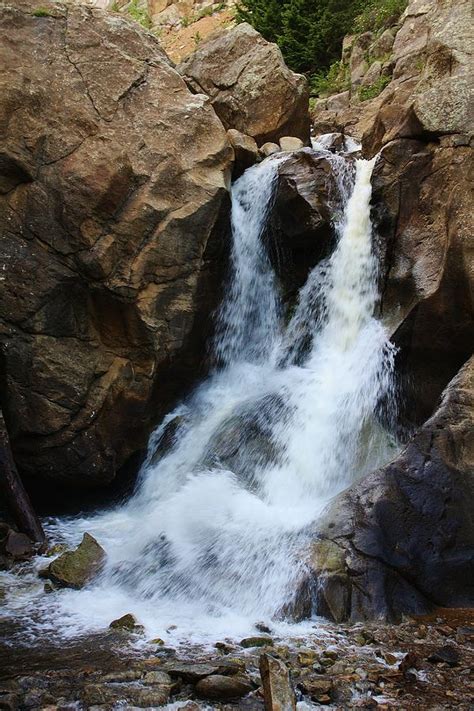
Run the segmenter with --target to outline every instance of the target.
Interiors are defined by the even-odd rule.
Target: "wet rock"
[[[111,629],[115,630],[128,632],[139,633],[143,632],[144,628],[142,625],[138,624],[137,620],[133,614],[128,613],[117,619],[112,621],[109,626]]]
[[[47,570],[48,577],[56,584],[62,587],[68,587],[76,589],[82,588],[99,574],[105,562],[106,555],[105,552],[95,539],[90,534],[85,533],[81,542],[75,550],[64,553],[56,559],[52,561]]]
[[[273,646],[274,643],[272,638],[269,636],[254,636],[245,638],[240,641],[240,646],[246,648],[250,648],[268,646]]]
[[[331,581],[337,587],[349,590],[343,618],[354,621],[371,618],[399,620],[402,614],[428,612],[433,605],[463,607],[472,599],[474,582],[466,574],[474,553],[474,530],[468,502],[472,501],[474,494],[473,466],[474,358],[471,358],[447,387],[438,410],[417,433],[402,453],[387,466],[369,475],[336,498],[321,523],[322,539],[332,541],[345,550],[344,571],[335,573],[319,568],[315,574],[323,591]]]
[[[429,661],[435,664],[445,663],[453,667],[458,666],[461,660],[461,655],[457,649],[450,645],[446,645],[436,650],[428,657],[428,661]]]
[[[2,284],[0,311],[3,356],[1,366],[2,402],[18,469],[31,478],[89,487],[110,483],[120,469],[142,450],[157,419],[195,376],[200,366],[212,312],[218,299],[225,258],[225,229],[216,225],[226,208],[233,153],[222,124],[204,95],[193,95],[160,48],[158,40],[138,24],[79,3],[65,4],[25,0],[2,5],[0,16],[1,52],[0,112],[8,128],[2,138],[0,169],[1,262],[10,264]],[[50,16],[35,12],[44,5]],[[43,61],[38,61],[39,36]],[[31,280],[31,274],[41,274],[41,279]]]
[[[167,665],[165,670],[172,676],[178,676],[187,682],[194,683],[208,676],[218,673],[221,668],[220,664],[194,663],[189,663],[177,661]]]
[[[304,143],[301,139],[291,136],[285,136],[280,139],[279,144],[282,151],[286,151],[288,152],[300,150],[304,147]]]
[[[15,560],[25,560],[31,557],[35,551],[34,545],[30,538],[26,535],[10,529],[2,545],[3,550],[6,555],[9,556]]]
[[[301,681],[299,685],[304,693],[310,697],[314,701],[325,704],[330,702],[330,694],[333,687],[333,683],[331,679],[316,677],[309,677]]]
[[[285,664],[280,660],[267,654],[262,654],[259,661],[259,665],[264,694],[265,711],[295,711],[296,707],[296,700],[294,691],[291,684],[289,672]]]
[[[195,688],[196,693],[199,698],[217,701],[225,701],[240,698],[245,696],[254,689],[248,678],[241,676],[225,676],[216,674],[202,679],[197,684]]]
[[[311,666],[317,661],[318,657],[317,653],[313,650],[309,649],[303,649],[298,652],[297,657],[297,661],[300,666]]]
[[[248,23],[241,23],[235,27],[218,31],[200,45],[196,51],[177,67],[194,90],[208,95],[217,114],[227,129],[233,128],[251,136],[260,144],[289,135],[298,137],[306,143],[309,141],[308,84],[303,76],[295,74],[288,69],[277,46],[266,41]]]
[[[265,634],[271,634],[272,630],[271,629],[267,624],[261,622],[256,624],[255,623],[255,628],[260,632],[264,633]]]

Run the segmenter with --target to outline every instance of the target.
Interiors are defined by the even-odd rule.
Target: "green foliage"
[[[373,31],[382,30],[394,24],[399,18],[407,6],[409,0],[370,0],[356,19],[354,26],[355,32],[359,33],[367,31]]]
[[[146,10],[138,6],[138,0],[131,0],[131,2],[127,5],[126,10],[129,16],[134,20],[143,26],[144,28],[149,29],[151,28],[151,21],[148,15]]]
[[[241,0],[237,7],[237,21],[247,21],[264,36],[267,40],[278,43],[287,63],[293,70],[315,75],[321,78],[330,65],[340,58],[342,40],[345,34],[381,30],[397,21],[407,4],[408,0]]]
[[[360,0],[244,0],[244,4],[238,6],[237,19],[250,22],[267,40],[278,42],[287,63],[294,70],[307,73],[321,72],[340,56],[342,37],[352,28],[354,19],[360,10]]]
[[[32,12],[33,16],[38,17],[48,17],[52,16],[52,13],[46,8],[42,7],[38,7]]]
[[[375,83],[369,86],[365,87],[360,87],[358,91],[358,96],[361,101],[366,101],[377,97],[390,82],[392,78],[389,76],[381,76]]]
[[[340,61],[332,63],[327,73],[319,71],[310,77],[310,91],[312,96],[327,96],[347,90],[350,85],[350,75],[348,67]]]

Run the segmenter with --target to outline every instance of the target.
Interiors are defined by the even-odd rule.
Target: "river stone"
[[[260,148],[260,153],[261,153],[263,157],[267,157],[276,153],[278,153],[282,150],[278,144],[271,142],[265,142]]]
[[[246,169],[260,160],[259,150],[255,139],[235,129],[229,129],[227,132],[228,137],[235,153],[235,160],[234,175],[240,175]]]
[[[29,477],[89,488],[111,482],[119,469],[142,451],[157,420],[194,380],[201,364],[225,266],[228,195],[233,154],[226,132],[206,96],[193,94],[161,49],[157,38],[127,18],[80,4],[30,0],[3,3],[0,10],[0,113],[5,121],[0,148],[0,258],[6,265],[0,303],[0,320],[2,403],[18,470]]]
[[[295,711],[296,707],[296,700],[294,691],[291,684],[289,672],[284,662],[267,654],[261,654],[259,664],[264,694],[265,711]]]
[[[178,676],[187,682],[194,683],[206,677],[218,673],[221,669],[221,664],[193,663],[180,662],[178,661],[167,665],[166,668],[167,673],[173,676]]]
[[[217,31],[199,45],[195,51],[177,67],[194,91],[203,92],[208,95],[217,114],[227,129],[233,128],[251,136],[260,144],[269,141],[275,142],[283,136],[297,136],[305,143],[309,143],[309,93],[307,80],[303,76],[291,72],[285,64],[281,52],[276,44],[269,43],[247,23],[241,23],[234,27]]]
[[[274,643],[272,638],[268,636],[253,636],[251,637],[245,638],[241,640],[240,645],[245,648],[251,648],[269,646],[273,646]]]
[[[253,690],[253,686],[248,678],[243,676],[225,676],[216,674],[200,680],[197,684],[195,688],[196,693],[199,698],[220,701],[225,701],[238,698],[245,696]]]
[[[138,624],[137,620],[133,614],[127,613],[121,617],[114,620],[110,623],[109,627],[114,630],[138,633],[143,631],[144,629],[143,625]]]
[[[7,556],[11,556],[13,559],[20,560],[24,560],[30,557],[34,554],[34,546],[30,538],[25,534],[10,529],[4,543],[0,544]]]
[[[280,139],[279,144],[282,151],[287,151],[287,152],[300,150],[305,146],[302,140],[296,137],[292,136],[285,136]]]
[[[62,587],[67,587],[77,589],[81,589],[95,577],[99,574],[105,562],[106,556],[105,552],[95,539],[89,533],[84,533],[82,541],[75,550],[66,552],[50,563],[47,572],[48,576],[53,582]]]

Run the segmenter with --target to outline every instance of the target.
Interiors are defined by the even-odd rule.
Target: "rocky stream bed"
[[[437,609],[432,615],[405,620],[398,626],[374,623],[337,625],[315,620],[311,632],[302,637],[280,638],[256,624],[255,636],[240,641],[218,640],[213,647],[168,647],[165,640],[143,641],[139,634],[124,630],[114,630],[61,643],[51,637],[40,644],[8,644],[8,637],[15,629],[2,622],[3,639],[0,645],[0,708],[56,710],[155,708],[164,706],[195,711],[199,709],[285,709],[323,706],[334,709],[362,708],[431,709],[471,709],[474,691],[472,668],[474,660],[474,611]],[[265,682],[262,689],[262,671]]]

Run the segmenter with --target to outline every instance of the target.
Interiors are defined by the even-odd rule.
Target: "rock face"
[[[255,138],[258,144],[276,140],[284,136],[296,136],[306,144],[309,140],[308,86],[305,78],[290,71],[285,64],[279,48],[265,40],[246,22],[235,27],[217,32],[199,46],[197,50],[177,67],[193,89],[208,95],[216,112],[227,129],[236,129]]]
[[[379,230],[386,247],[386,273],[382,297],[382,315],[393,334],[393,340],[400,348],[397,367],[404,397],[401,407],[402,418],[409,427],[421,425],[430,415],[445,386],[471,354],[474,347],[474,224],[471,195],[473,163],[471,148],[404,139],[391,141],[383,149],[374,171],[373,184],[373,199],[379,213]]]
[[[450,0],[440,3],[435,0],[412,0],[397,25],[387,29],[379,38],[366,39],[370,33],[348,38],[343,49],[341,70],[349,79],[349,104],[334,104],[331,97],[320,100],[313,113],[317,132],[342,130],[363,141],[365,153],[373,157],[383,145],[396,138],[417,138],[428,135],[460,134],[467,137],[468,144],[474,130],[474,92],[472,84],[474,41],[472,30],[472,10],[470,0]]]
[[[105,552],[95,539],[90,534],[85,533],[80,544],[75,550],[64,553],[52,562],[49,566],[47,571],[47,575],[53,582],[62,587],[81,589],[97,575],[103,567],[106,556]]]
[[[153,36],[118,16],[80,6],[43,2],[41,14],[30,0],[3,5],[0,16],[2,74],[1,79],[0,211],[3,288],[0,318],[2,353],[3,408],[17,465],[23,474],[87,486],[112,481],[118,468],[145,443],[153,422],[198,367],[208,314],[216,301],[223,230],[216,228],[231,168],[232,152],[224,129],[205,96],[191,94],[179,74],[172,68]]]
[[[474,527],[471,508],[474,495],[474,356],[447,387],[439,408],[419,431],[398,458],[382,469],[373,473],[335,499],[319,528],[319,540],[313,548],[311,565],[319,584],[318,611],[338,621],[372,619],[399,620],[402,614],[427,612],[432,606],[470,607],[474,599]]]

